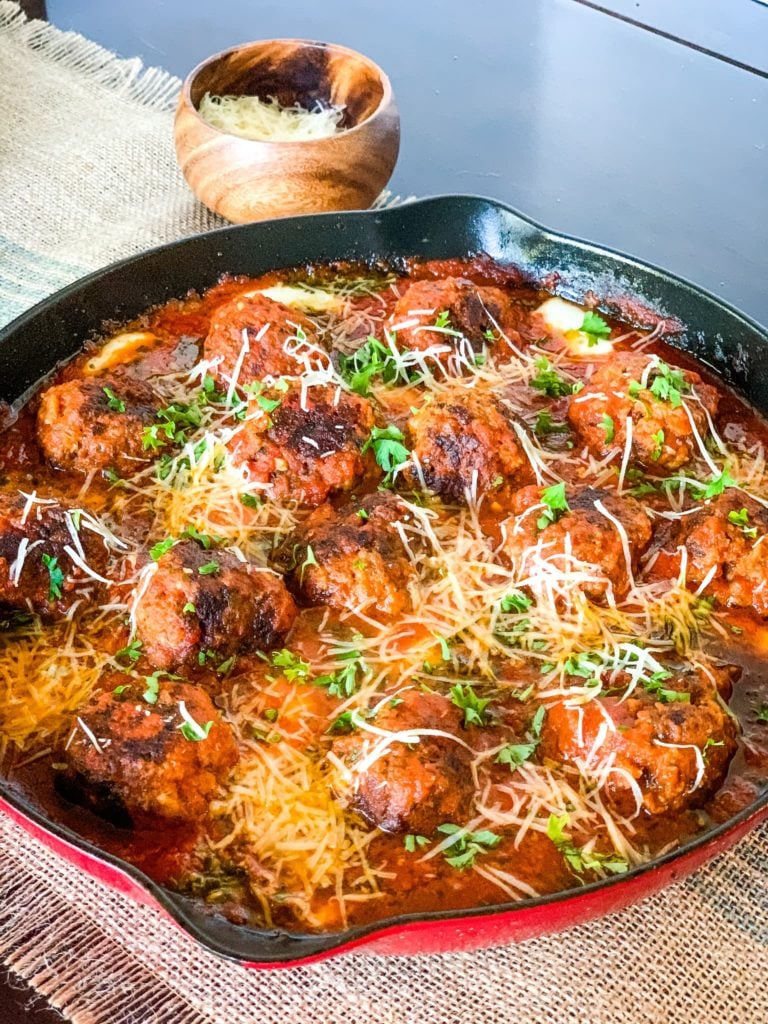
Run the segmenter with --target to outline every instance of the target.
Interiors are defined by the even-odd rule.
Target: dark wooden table
[[[138,56],[182,76],[210,53],[253,38],[298,37],[337,41],[367,53],[389,72],[402,114],[403,144],[392,188],[401,194],[472,193],[498,197],[552,227],[627,251],[698,282],[768,324],[767,254],[768,216],[768,6],[756,0],[390,0],[384,5],[351,0],[215,0],[133,0],[129,3],[96,3],[91,0],[47,0],[47,15],[56,26],[78,31],[125,56]],[[62,1019],[49,1008],[24,1009],[30,992],[16,993],[0,973],[0,1023],[41,1024]],[[42,16],[44,0],[26,0],[31,14]]]

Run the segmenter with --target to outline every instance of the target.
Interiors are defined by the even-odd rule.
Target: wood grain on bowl
[[[195,68],[184,84],[176,113],[175,136],[177,159],[191,189],[206,206],[234,223],[242,223],[278,216],[369,207],[387,184],[396,163],[399,149],[399,117],[388,78],[370,59],[339,45],[293,40],[274,40],[247,44],[214,56]],[[317,102],[344,106],[343,131],[329,138],[288,142],[256,141],[227,134],[206,123],[197,110],[206,91],[212,94],[275,96],[283,107],[298,103],[310,110]]]

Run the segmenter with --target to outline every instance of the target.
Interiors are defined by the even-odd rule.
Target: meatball
[[[361,732],[335,740],[332,750],[349,768],[353,778],[350,802],[367,821],[387,832],[413,832],[430,836],[441,823],[466,821],[474,792],[474,785],[471,767],[472,755],[460,739],[462,714],[448,699],[435,693],[406,690],[398,694],[399,704],[386,707],[376,714],[373,723],[377,728],[394,732],[426,730],[439,730],[457,738],[422,736],[417,743],[396,740],[387,745],[380,756],[369,757],[382,746],[382,737]]]
[[[737,724],[724,707],[714,685],[693,670],[663,681],[665,701],[655,699],[655,694],[637,690],[622,703],[614,696],[602,697],[579,706],[561,702],[548,707],[541,736],[541,754],[556,761],[574,763],[599,778],[602,765],[612,760],[612,767],[605,775],[605,795],[623,815],[635,812],[640,795],[643,809],[650,814],[672,813],[700,805],[717,788],[736,749]],[[670,699],[676,691],[685,699]]]
[[[339,610],[352,609],[390,616],[397,615],[410,604],[408,586],[416,575],[394,523],[408,518],[408,509],[392,494],[373,493],[336,511],[329,503],[317,508],[285,543],[282,557],[291,564],[287,577],[290,586],[310,605],[326,605]],[[312,559],[307,560],[311,548]]]
[[[234,435],[228,445],[235,463],[245,465],[251,484],[264,486],[274,500],[293,499],[303,505],[312,507],[322,504],[331,494],[351,489],[373,465],[372,455],[361,453],[374,425],[373,408],[367,400],[329,385],[308,387],[302,402],[302,388],[296,385],[283,392],[264,392],[271,410],[260,408]]]
[[[412,473],[415,484],[422,481],[427,488],[450,502],[467,502],[467,495],[476,500],[486,491],[517,479],[529,466],[510,421],[499,402],[491,395],[479,393],[475,390],[461,389],[425,404],[409,419],[407,427],[416,466]]]
[[[131,475],[145,466],[149,458],[142,441],[144,428],[154,423],[160,405],[150,386],[137,378],[110,376],[74,379],[52,387],[43,393],[37,416],[37,434],[39,443],[47,459],[55,468],[87,474],[93,470],[112,469],[123,475]]]
[[[0,606],[7,609],[33,611],[46,618],[62,617],[77,602],[100,587],[100,583],[85,571],[69,552],[73,553],[97,575],[103,576],[108,553],[101,537],[92,531],[81,527],[80,511],[50,500],[33,497],[29,499],[17,491],[0,493]]]
[[[768,509],[741,491],[732,488],[697,511],[678,520],[673,533],[676,545],[684,545],[687,554],[686,574],[689,584],[699,585],[708,579],[708,592],[722,598],[726,604],[753,608],[760,616],[768,616],[768,545],[765,538],[768,533]]]
[[[158,691],[144,690],[145,681],[131,682],[128,677],[115,675],[108,680],[110,687],[97,694],[78,712],[63,756],[68,767],[62,782],[68,794],[90,805],[96,811],[112,818],[134,820],[137,815],[150,815],[175,820],[198,820],[206,815],[209,803],[239,757],[231,727],[222,721],[209,696],[201,688],[185,683],[160,680]]]
[[[632,424],[631,457],[634,462],[649,468],[674,470],[689,462],[699,451],[696,433],[704,440],[708,430],[707,414],[715,415],[718,405],[718,392],[693,371],[670,367],[656,357],[638,353],[620,352],[614,354],[610,362],[600,366],[582,391],[571,398],[567,417],[594,456],[601,460],[614,451],[620,454],[626,447],[628,419]]]
[[[421,280],[410,285],[399,299],[392,314],[393,326],[397,328],[397,338],[399,346],[422,351],[432,346],[454,342],[456,337],[442,329],[434,330],[439,317],[446,321],[444,327],[451,331],[457,331],[471,343],[473,349],[478,350],[485,344],[497,342],[505,335],[516,346],[531,340],[523,337],[527,327],[525,314],[520,308],[513,305],[509,296],[496,287],[479,286],[463,278],[448,278],[440,280]]]
[[[295,376],[307,368],[306,361],[299,360],[298,355],[312,356],[312,363],[327,360],[317,346],[315,327],[304,315],[263,295],[248,296],[241,295],[214,310],[204,346],[205,360],[216,361],[213,369],[228,386],[237,367],[237,381],[241,386],[266,377]]]
[[[295,605],[281,578],[269,571],[241,561],[227,551],[207,550],[190,540],[178,543],[160,557],[155,571],[135,607],[136,628],[143,645],[143,651],[154,666],[167,670],[180,667],[194,659],[202,652],[213,652],[223,660],[233,655],[281,645],[296,617]]]
[[[549,510],[542,500],[543,488],[529,485],[515,494],[512,500],[513,515],[503,526],[503,552],[524,575],[536,568],[527,564],[527,552],[534,548],[540,558],[554,561],[559,568],[569,565],[572,558],[596,568],[601,580],[581,582],[580,587],[591,598],[600,599],[610,586],[615,597],[621,599],[629,592],[630,579],[622,534],[609,516],[621,523],[629,546],[632,573],[636,570],[639,558],[650,542],[652,534],[650,519],[640,504],[632,497],[621,497],[612,491],[590,487],[565,489],[567,508],[554,522],[541,515]],[[598,503],[606,510],[601,513]]]

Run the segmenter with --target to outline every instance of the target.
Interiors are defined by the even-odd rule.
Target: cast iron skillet
[[[768,331],[713,296],[671,274],[612,251],[553,233],[496,201],[468,196],[446,196],[421,201],[390,210],[316,215],[226,228],[155,249],[94,273],[43,301],[0,332],[0,399],[12,403],[63,360],[71,357],[105,320],[128,321],[150,306],[211,285],[224,273],[256,276],[273,269],[335,260],[398,261],[408,257],[435,259],[487,254],[538,279],[558,273],[557,293],[578,300],[592,290],[609,310],[615,300],[630,298],[685,326],[674,342],[710,367],[762,411],[768,413]],[[255,967],[280,966],[316,960],[353,947],[384,953],[416,953],[464,949],[532,936],[575,924],[620,908],[686,874],[727,847],[768,815],[768,789],[749,808],[674,852],[625,874],[548,897],[480,909],[402,916],[337,934],[308,936],[239,927],[203,912],[195,902],[160,888],[137,869],[104,852],[42,814],[10,784],[0,778],[0,807],[47,845],[97,877],[143,901],[163,908],[187,933],[214,952]]]

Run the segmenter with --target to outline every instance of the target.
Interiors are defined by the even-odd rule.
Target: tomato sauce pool
[[[390,267],[304,267],[255,279],[231,278],[106,330],[7,418],[0,461],[0,603],[5,667],[0,677],[0,750],[5,778],[51,818],[234,922],[320,932],[408,913],[493,905],[569,889],[645,862],[741,811],[765,788],[768,771],[768,593],[768,483],[764,460],[768,430],[762,417],[672,344],[680,328],[641,311],[641,327],[555,297],[482,257]]]

